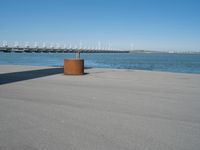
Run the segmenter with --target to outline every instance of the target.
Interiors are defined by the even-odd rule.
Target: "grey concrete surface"
[[[107,69],[96,69],[92,68],[85,71],[89,74],[82,76],[65,76],[59,71],[55,68],[47,67],[16,66],[0,65],[0,150],[200,150],[200,75],[159,72],[141,71],[134,71]],[[54,68],[57,72],[51,73]]]

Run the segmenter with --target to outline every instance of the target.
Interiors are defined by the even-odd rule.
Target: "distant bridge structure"
[[[8,45],[7,42],[3,42],[2,46],[1,44],[0,47],[0,51],[8,53],[12,52],[19,53],[78,53],[76,52],[85,53],[128,53],[131,51],[119,50],[115,50],[109,46],[107,47],[102,48],[99,43],[97,44],[99,45],[94,48],[84,47],[83,48],[81,42],[79,47],[80,48],[76,47],[73,48],[70,43],[69,47],[63,46],[65,47],[60,47],[58,43],[55,47],[51,45],[50,46],[46,46],[46,45],[44,42],[42,46],[38,46],[36,43],[34,46],[29,46],[27,42],[24,46],[19,46],[19,45],[16,41],[14,45]]]

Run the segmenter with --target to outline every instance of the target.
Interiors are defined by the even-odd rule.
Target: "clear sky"
[[[163,50],[173,50],[182,51],[191,50],[200,51],[200,0],[0,0],[0,41],[5,40],[9,42],[19,41],[20,42],[34,42],[63,43],[71,41],[72,43],[82,41],[83,44],[90,43],[96,43],[100,41],[103,43],[111,42],[114,48],[130,48],[130,44],[133,43],[134,49]]]

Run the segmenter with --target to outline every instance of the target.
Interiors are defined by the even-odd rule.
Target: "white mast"
[[[69,44],[69,49],[71,49],[72,48],[71,41]]]
[[[134,50],[134,47],[133,43],[131,43],[130,48],[130,50]]]
[[[29,42],[26,42],[25,45],[26,48],[30,47],[29,46]]]
[[[8,47],[8,45],[7,41],[3,41],[3,47]]]
[[[98,45],[98,50],[101,50],[101,42],[99,40]]]
[[[15,46],[16,48],[19,46],[19,42],[15,42],[14,44],[14,48]]]
[[[34,44],[35,49],[36,48],[38,48],[38,43],[36,41]]]
[[[60,49],[58,48],[60,48],[60,44],[58,43],[56,43],[56,48]]]
[[[80,40],[79,47],[80,51],[82,48],[82,42]]]
[[[42,47],[45,48],[46,48],[46,43],[44,41]]]
[[[66,43],[65,43],[63,48],[66,49]]]
[[[52,49],[55,47],[53,45],[55,44],[51,43],[50,46],[51,50]]]

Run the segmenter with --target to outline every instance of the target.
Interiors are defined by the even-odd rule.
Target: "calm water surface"
[[[150,54],[151,53],[145,54],[141,54],[137,53],[137,54],[132,53],[118,54],[105,54],[81,54],[81,57],[85,59],[85,63],[86,67],[106,68],[129,69],[143,70],[164,71],[172,72],[193,73],[200,74],[200,54],[154,54],[156,53]],[[46,66],[63,66],[63,58],[71,58],[75,57],[75,54],[63,53],[6,53],[0,52],[0,64],[12,64],[23,65]]]

